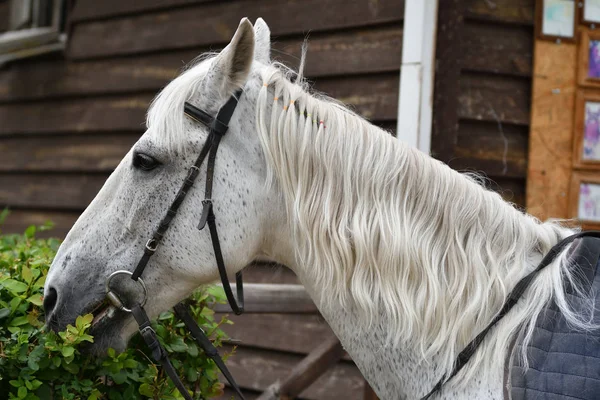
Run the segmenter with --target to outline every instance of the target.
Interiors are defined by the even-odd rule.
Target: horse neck
[[[264,110],[257,112],[258,129],[271,171],[282,192],[290,228],[287,254],[295,253],[295,260],[284,259],[300,278],[330,324],[362,370],[389,368],[385,357],[369,356],[374,351],[384,348],[415,375],[407,374],[407,386],[414,384],[414,379],[428,380],[450,370],[456,356],[473,337],[486,326],[504,301],[508,292],[567,231],[555,225],[542,224],[503,201],[499,195],[486,190],[472,178],[457,173],[441,163],[402,143],[356,116],[320,100],[286,96],[297,104],[281,112],[271,107],[279,104],[270,97],[265,102]],[[317,128],[304,122],[302,117],[307,114],[324,121]],[[476,363],[472,365],[470,376],[476,375]],[[424,368],[423,359],[431,362]],[[380,334],[372,336],[373,328]],[[395,374],[407,373],[396,369]]]

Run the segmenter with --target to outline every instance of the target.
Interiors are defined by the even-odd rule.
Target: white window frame
[[[52,12],[52,22],[50,26],[36,26],[36,21],[40,6],[42,0],[9,0],[10,14],[9,31],[0,34],[0,66],[14,60],[36,56],[42,54],[58,51],[64,51],[66,44],[66,34],[60,32],[60,27],[62,15],[62,8],[65,0],[54,0]],[[29,27],[20,30],[24,25]]]

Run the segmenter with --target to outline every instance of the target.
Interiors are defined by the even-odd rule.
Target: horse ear
[[[270,30],[267,24],[262,18],[258,18],[255,23],[254,29],[256,40],[254,55],[255,60],[264,64],[270,64],[271,41],[270,40]]]
[[[248,76],[254,56],[254,50],[255,42],[253,26],[247,18],[243,18],[240,23],[231,41],[219,54],[216,58],[212,68],[215,75],[213,79],[221,84],[219,89],[226,95],[229,95],[238,89],[244,86]]]

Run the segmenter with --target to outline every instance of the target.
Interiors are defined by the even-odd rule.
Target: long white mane
[[[425,361],[436,355],[445,371],[450,371],[457,355],[471,339],[481,331],[498,311],[515,283],[532,269],[557,241],[573,232],[555,223],[544,223],[515,209],[497,194],[483,188],[475,178],[461,174],[399,141],[334,101],[310,93],[299,76],[294,84],[289,79],[290,71],[279,65],[256,64],[252,76],[263,79],[256,106],[256,125],[267,161],[270,181],[281,189],[294,232],[298,260],[316,282],[324,282],[322,299],[324,308],[336,303],[357,311],[362,322],[357,328],[365,331],[375,324],[386,324],[389,345],[419,348]],[[522,332],[527,343],[538,315],[552,298],[572,325],[581,329],[592,329],[591,316],[575,314],[564,297],[564,281],[574,282],[563,255],[537,278],[518,306],[503,321],[452,384],[463,382],[481,368],[490,368],[495,361],[493,354],[501,354],[515,333]],[[183,103],[202,87],[202,81],[210,64],[209,59],[189,69],[166,88],[153,103],[148,115],[148,127],[157,143],[181,149],[184,137]]]
[[[457,355],[473,337],[483,329],[500,308],[514,284],[532,269],[558,240],[573,232],[555,223],[543,223],[520,212],[494,192],[484,189],[474,177],[462,175],[375,127],[337,103],[312,95],[287,79],[286,69],[272,65],[262,69],[263,85],[257,100],[256,122],[269,167],[285,197],[289,218],[293,219],[297,256],[315,282],[328,282],[322,288],[322,306],[338,303],[357,310],[364,322],[358,329],[368,330],[375,323],[386,323],[389,343],[395,346],[418,346],[425,360],[437,354],[445,371],[450,371]],[[550,299],[554,299],[572,324],[581,329],[591,328],[590,315],[580,316],[573,312],[564,297],[563,279],[573,282],[563,256],[537,279],[521,303],[501,325],[494,340],[489,340],[458,377],[459,384],[483,366],[489,368],[495,360],[492,354],[503,354],[500,350],[508,348],[511,336],[521,329],[528,342],[538,316]]]

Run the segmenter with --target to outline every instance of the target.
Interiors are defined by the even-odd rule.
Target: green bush
[[[91,314],[78,317],[76,324],[57,334],[44,330],[42,296],[45,278],[51,262],[60,243],[57,239],[40,240],[35,238],[36,231],[50,226],[29,227],[23,235],[0,235],[0,399],[98,399],[125,400],[141,398],[166,399],[178,399],[182,398],[166,375],[152,360],[139,335],[133,338],[127,351],[118,355],[111,349],[105,359],[92,358],[80,353],[79,345],[84,342],[93,342],[93,337],[86,333],[92,320]],[[153,325],[163,345],[171,355],[171,359],[186,387],[194,392],[194,398],[208,398],[222,394],[223,385],[218,381],[218,370],[214,363],[206,357],[180,322],[169,312],[162,314]],[[214,318],[213,311],[206,306],[212,303],[225,301],[221,288],[210,287],[193,294],[192,314],[218,347],[226,336],[219,326],[232,322],[224,318],[217,322]],[[0,224],[4,214],[0,213]]]

